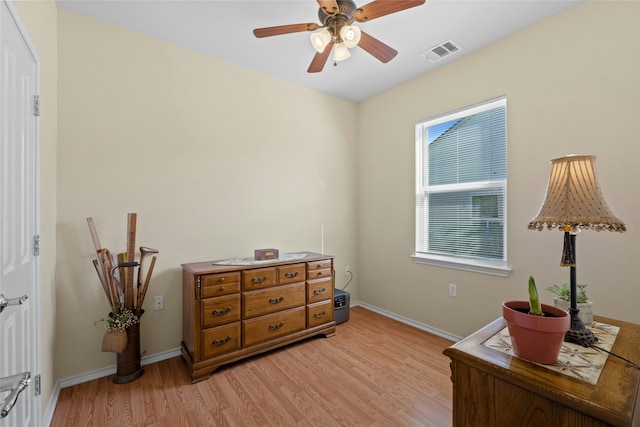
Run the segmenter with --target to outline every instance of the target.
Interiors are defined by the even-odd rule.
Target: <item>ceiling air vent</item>
[[[436,62],[463,49],[452,40],[448,40],[435,46],[420,54],[422,57],[430,62]]]

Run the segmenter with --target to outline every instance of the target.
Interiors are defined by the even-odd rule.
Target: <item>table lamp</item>
[[[595,155],[569,155],[564,157],[551,160],[551,173],[546,194],[542,205],[538,213],[528,225],[528,229],[542,231],[546,225],[548,230],[557,229],[564,232],[564,244],[560,266],[570,267],[570,305],[571,327],[565,336],[565,341],[579,344],[586,347],[597,340],[592,331],[585,327],[578,315],[577,301],[576,256],[576,231],[589,229],[597,231],[607,230],[614,232],[624,232],[627,228],[622,221],[613,215],[604,198],[595,175]]]

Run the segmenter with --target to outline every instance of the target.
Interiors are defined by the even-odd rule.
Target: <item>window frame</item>
[[[420,121],[415,126],[416,182],[415,193],[415,230],[414,252],[410,257],[417,263],[506,277],[510,274],[511,269],[508,265],[507,226],[507,178],[490,182],[477,181],[469,184],[458,184],[438,185],[438,190],[442,191],[454,189],[458,191],[469,190],[482,190],[482,188],[496,188],[496,183],[500,183],[499,187],[503,188],[504,200],[503,256],[501,260],[495,260],[461,256],[431,253],[419,251],[420,236],[424,233],[423,224],[428,224],[428,212],[423,212],[428,205],[421,206],[419,202],[426,191],[423,181],[425,176],[428,172],[428,163],[424,157],[423,148],[427,146],[425,142],[426,134],[426,128],[483,112],[500,107],[507,107],[506,97],[503,96],[451,112]],[[505,115],[505,133],[507,124]]]

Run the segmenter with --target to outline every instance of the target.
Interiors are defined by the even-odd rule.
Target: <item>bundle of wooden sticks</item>
[[[126,252],[118,253],[114,258],[108,248],[102,248],[99,240],[97,231],[92,217],[86,218],[97,255],[93,262],[102,287],[114,314],[126,308],[138,316],[141,315],[143,302],[149,285],[157,257],[158,250],[143,246],[140,247],[140,262],[135,261],[136,252],[135,247],[137,213],[129,213],[127,223],[127,245]],[[145,258],[148,254],[153,254],[147,273],[143,275]],[[138,267],[138,275],[134,281],[135,267]]]

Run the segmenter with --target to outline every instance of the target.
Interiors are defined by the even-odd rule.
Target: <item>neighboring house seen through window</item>
[[[414,259],[420,262],[504,276],[508,275],[506,244],[506,195],[507,191],[506,138],[506,98],[500,98],[459,111],[424,121],[416,125],[416,245]]]

